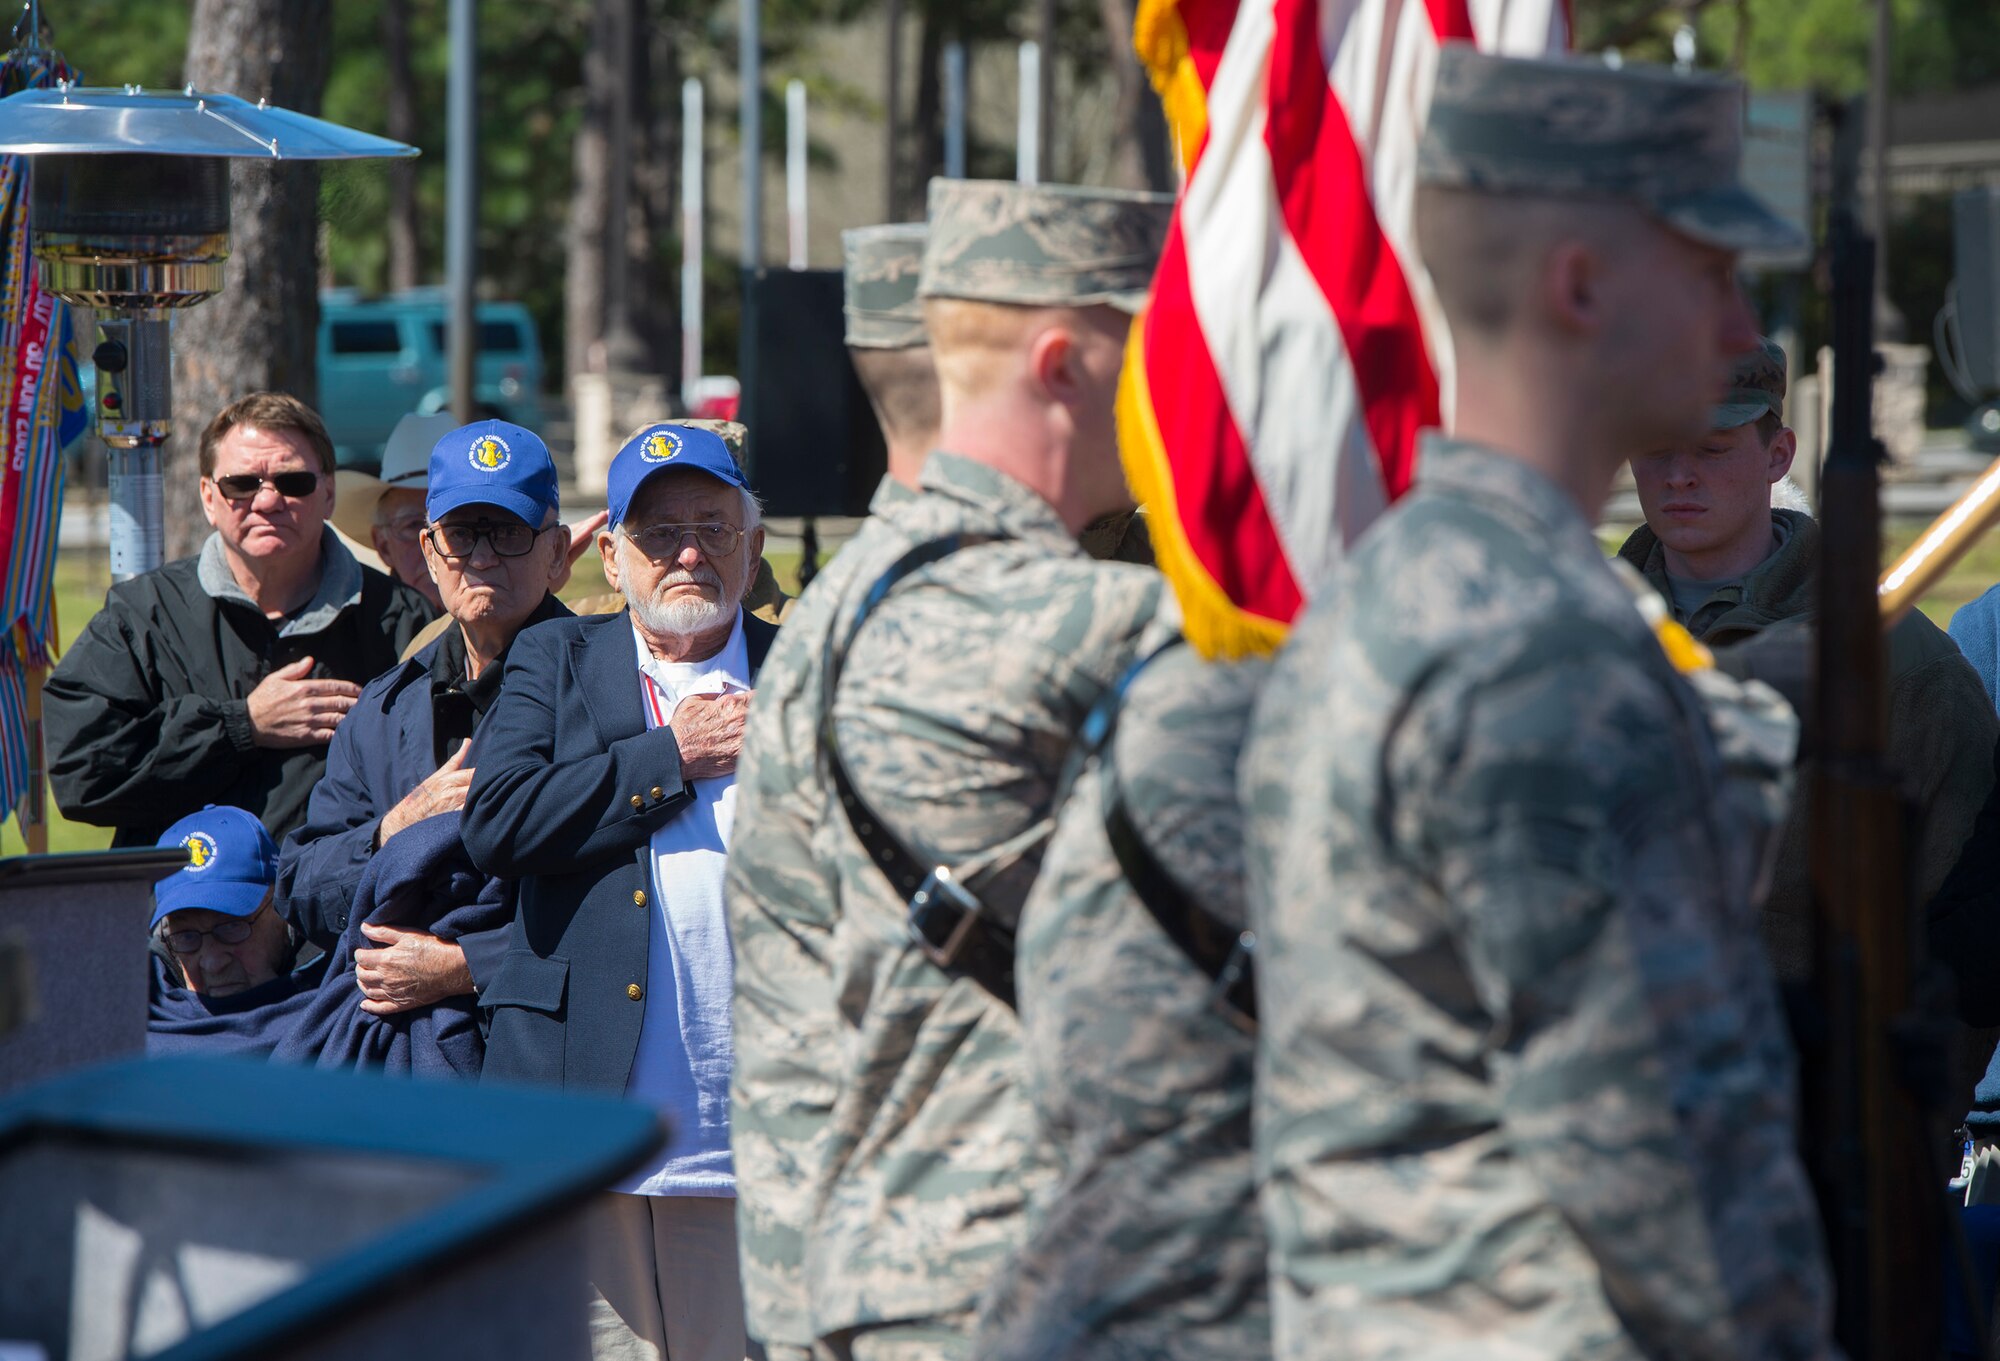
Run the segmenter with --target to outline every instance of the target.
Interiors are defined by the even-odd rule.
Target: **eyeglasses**
[[[422,517],[418,515],[377,522],[375,527],[384,531],[395,541],[406,544],[414,544],[422,537],[425,527],[425,523]]]
[[[532,528],[521,521],[494,521],[482,519],[472,522],[434,524],[427,532],[432,547],[443,557],[453,560],[468,558],[474,554],[481,540],[486,541],[497,556],[508,558],[524,556],[532,550],[538,537],[544,530]]]
[[[171,952],[180,955],[194,955],[202,950],[205,937],[213,936],[218,943],[225,945],[240,945],[251,936],[253,923],[271,906],[269,897],[248,917],[228,917],[207,930],[188,928],[162,933],[162,938]]]
[[[696,524],[658,523],[623,532],[647,557],[657,560],[673,557],[688,537],[693,536],[702,553],[711,558],[725,557],[733,552],[746,531],[726,523],[708,522]]]
[[[282,496],[295,499],[309,495],[318,487],[321,475],[317,472],[301,470],[278,473],[267,478],[254,474],[234,474],[211,479],[225,498],[234,501],[253,499],[265,485],[271,486]]]

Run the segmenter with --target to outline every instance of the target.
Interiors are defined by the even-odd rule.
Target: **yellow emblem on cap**
[[[641,445],[640,454],[641,460],[650,463],[663,463],[671,460],[682,451],[683,441],[678,434],[664,430],[655,432],[647,437]]]
[[[505,442],[495,435],[487,434],[474,441],[469,452],[469,461],[475,468],[489,472],[496,472],[505,468],[511,459],[511,450]]]
[[[194,871],[205,870],[213,863],[218,853],[218,848],[213,838],[205,832],[195,832],[184,838],[181,844],[188,852],[190,861],[188,869]]]

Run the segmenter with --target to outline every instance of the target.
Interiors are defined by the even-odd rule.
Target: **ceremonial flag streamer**
[[[1148,511],[1155,553],[1181,599],[1188,639],[1209,657],[1271,651],[1349,542],[1412,483],[1418,431],[1440,423],[1440,331],[1412,242],[1416,153],[1441,43],[1461,39],[1498,52],[1540,56],[1567,46],[1569,23],[1563,0],[1141,0],[1134,41],[1161,97],[1186,175],[1148,309],[1132,326],[1119,400],[1120,439],[1129,480]]]
[[[0,156],[0,396],[0,562],[6,565],[0,584],[0,815],[16,806],[29,784],[32,750],[39,737],[28,725],[28,671],[48,667],[56,644],[52,588],[53,561],[63,485],[63,449],[87,429],[88,411],[80,392],[76,331],[70,308],[40,289],[29,246],[29,160]],[[75,75],[57,54],[38,47],[18,48],[0,60],[0,97],[28,88],[46,88]]]

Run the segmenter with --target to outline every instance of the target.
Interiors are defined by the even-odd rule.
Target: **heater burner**
[[[31,227],[42,287],[67,301],[103,310],[172,308],[195,305],[221,290],[227,256],[230,205],[228,161],[224,158],[115,153],[92,155],[48,155],[35,158],[31,196]]]

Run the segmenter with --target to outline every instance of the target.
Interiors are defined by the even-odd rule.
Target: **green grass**
[[[103,550],[58,552],[55,568],[55,595],[58,647],[66,647],[101,606],[110,582],[108,556]],[[50,816],[49,843],[50,851],[76,851],[102,849],[110,844],[112,829],[73,823],[61,817],[51,798],[46,808]],[[20,854],[26,850],[16,817],[10,814],[0,829],[0,854]]]
[[[2000,534],[1989,533],[1973,546],[1919,603],[1919,608],[1941,627],[1947,627],[1955,611],[2000,580]],[[1884,567],[1893,562],[1922,531],[1923,526],[1893,525],[1885,537]]]

